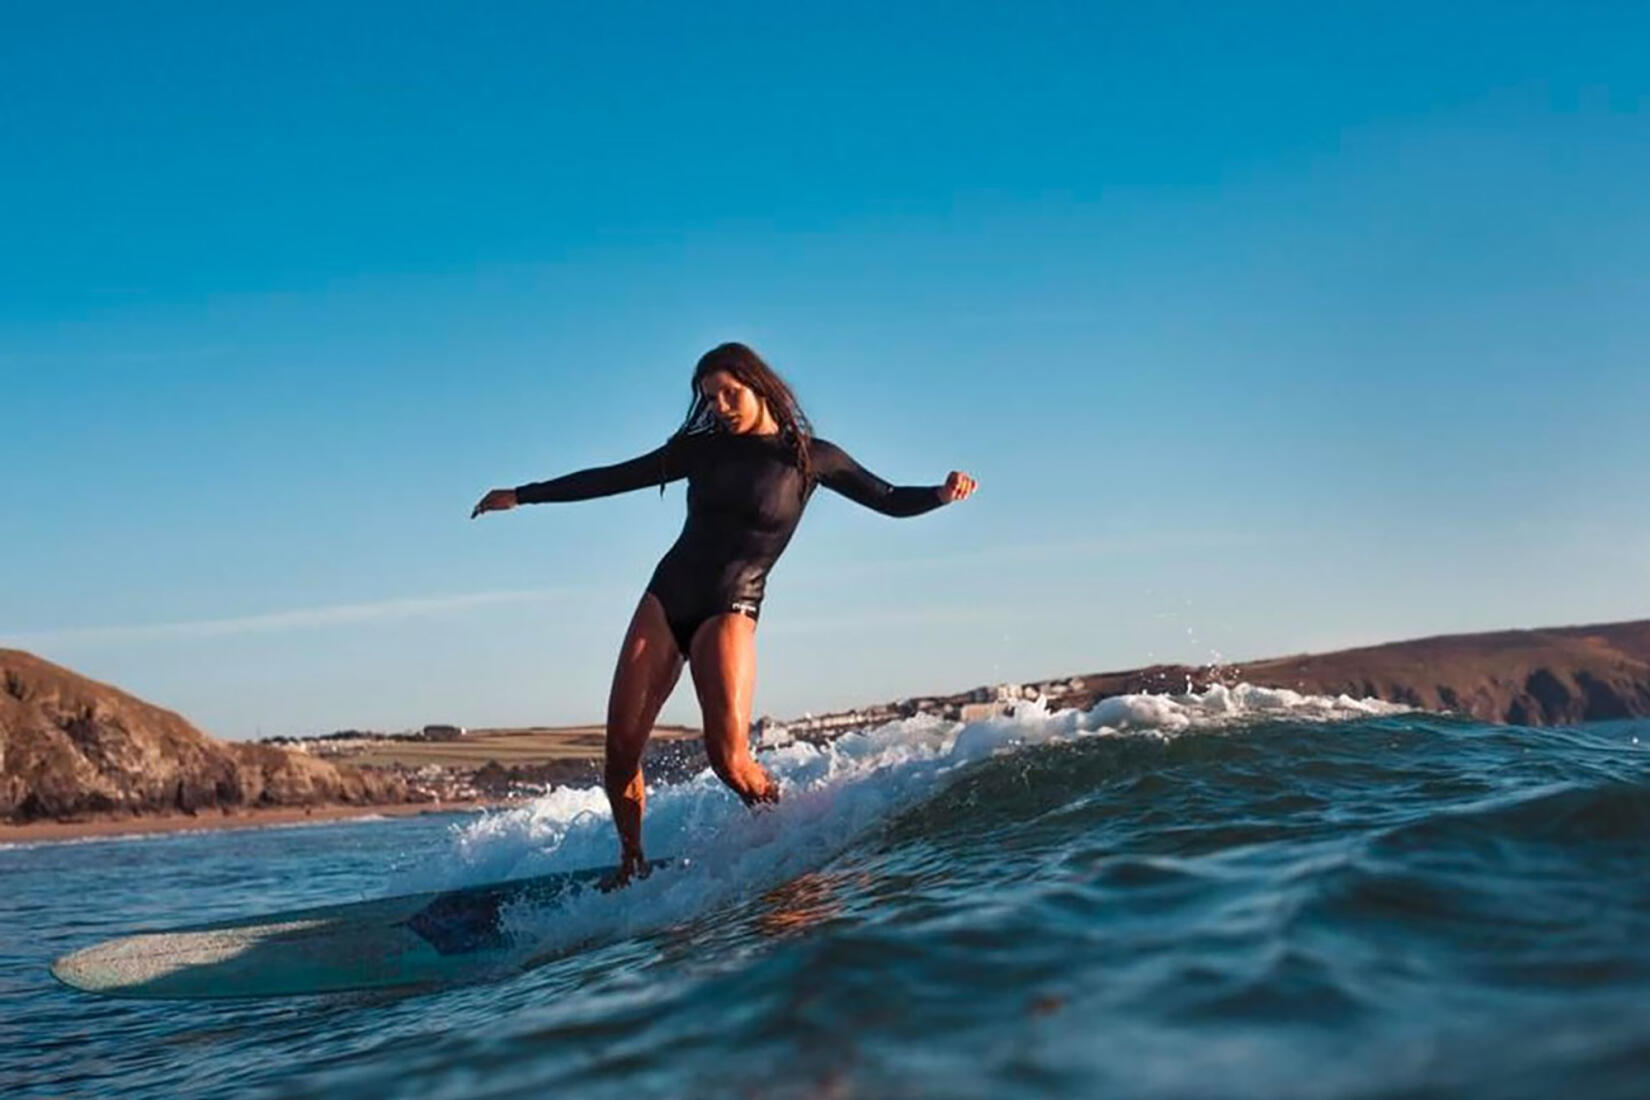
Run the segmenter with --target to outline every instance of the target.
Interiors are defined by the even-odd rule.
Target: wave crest
[[[1005,753],[1096,737],[1172,738],[1192,731],[1233,730],[1270,721],[1333,722],[1391,715],[1407,709],[1376,700],[1313,696],[1244,684],[1176,695],[1132,695],[1109,698],[1086,710],[1049,710],[1041,700],[1019,704],[1011,713],[966,724],[924,715],[842,735],[826,744],[795,743],[761,754],[764,763],[782,787],[781,803],[752,814],[707,769],[687,781],[650,787],[643,835],[649,854],[675,857],[685,865],[660,872],[614,895],[587,894],[549,913],[513,913],[521,938],[541,953],[667,926],[728,902],[753,896],[825,864],[872,831],[945,789],[969,765]],[[496,812],[454,830],[452,855],[400,873],[399,890],[441,889],[613,863],[615,844],[605,795],[598,787],[562,787],[524,806]]]

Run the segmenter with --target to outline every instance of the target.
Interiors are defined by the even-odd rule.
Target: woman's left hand
[[[944,484],[939,488],[939,495],[944,502],[951,503],[963,500],[972,494],[978,486],[976,480],[964,472],[954,470],[949,473]]]

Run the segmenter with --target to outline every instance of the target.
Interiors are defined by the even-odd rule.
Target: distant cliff
[[[1650,620],[1610,624],[1442,636],[1320,654],[1293,656],[1215,667],[1163,666],[1083,677],[1086,702],[1129,692],[1184,691],[1188,682],[1200,689],[1216,681],[1288,688],[1304,693],[1378,698],[1431,710],[1460,713],[1489,722],[1540,725],[1650,716]]]
[[[271,746],[220,742],[197,730],[179,715],[19,650],[0,649],[0,820],[18,823],[42,819],[281,806],[390,803],[407,800],[406,785],[397,777],[351,769]]]

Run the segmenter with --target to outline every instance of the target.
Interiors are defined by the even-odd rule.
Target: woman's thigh
[[[747,739],[756,670],[755,621],[742,613],[728,613],[711,617],[697,629],[692,640],[692,676],[703,714],[708,749],[713,748],[713,740],[725,741],[743,747]]]
[[[678,680],[684,662],[668,626],[662,604],[649,592],[639,602],[621,646],[610,693],[607,718],[607,735],[610,749],[616,741],[625,745],[645,742],[657,714]]]

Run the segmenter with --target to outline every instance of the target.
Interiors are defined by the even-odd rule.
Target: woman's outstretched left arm
[[[966,499],[977,488],[977,481],[962,471],[951,471],[943,484],[927,486],[894,486],[864,468],[840,448],[824,440],[813,439],[809,455],[814,474],[820,483],[864,506],[889,516],[905,517],[918,515],[952,502]]]

